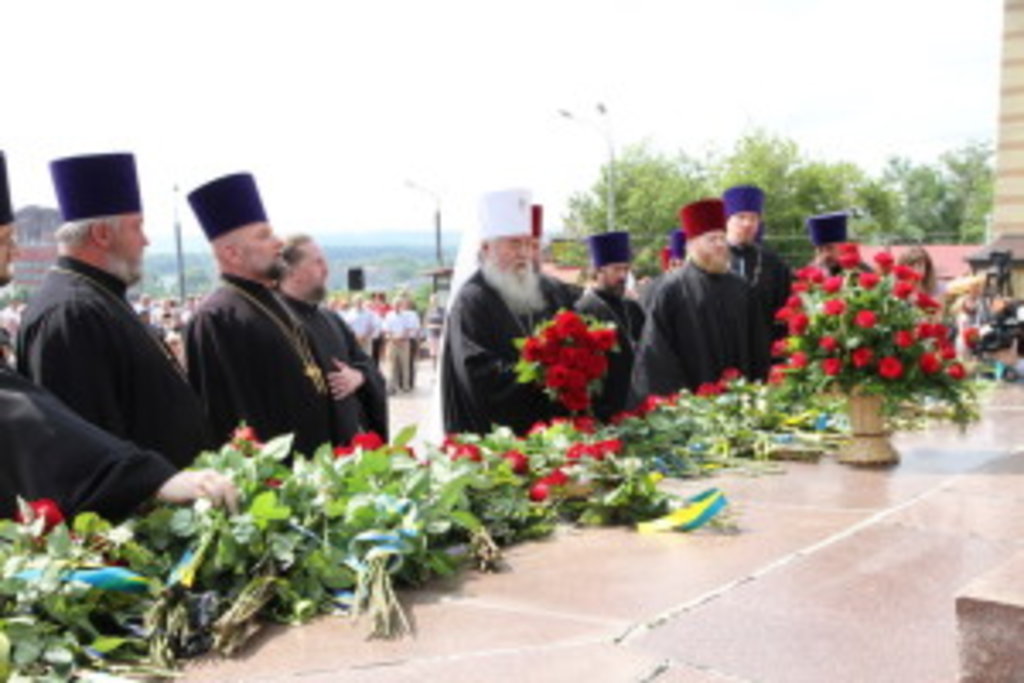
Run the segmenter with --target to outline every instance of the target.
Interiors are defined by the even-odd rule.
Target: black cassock
[[[49,498],[55,501],[68,519],[79,512],[92,511],[114,521],[127,516],[141,503],[154,494],[164,482],[176,473],[176,469],[162,457],[104,432],[79,416],[50,393],[10,370],[0,367],[0,513],[0,518],[11,518],[16,512],[16,495],[28,500]]]
[[[125,298],[125,284],[110,274],[74,259],[61,258],[48,274],[24,312],[18,338],[17,365],[20,372],[56,395],[79,415],[102,429],[144,448],[156,451],[181,468],[189,466],[201,450],[210,445],[201,403],[189,385],[183,369],[163,341],[137,315]]]
[[[313,379],[321,370],[312,356],[312,368],[307,360],[312,353],[309,337],[273,291],[259,283],[224,274],[223,284],[202,303],[186,330],[186,353],[189,380],[202,399],[215,439],[225,441],[242,420],[254,429],[258,438],[264,441],[286,433],[295,433],[294,449],[310,456],[321,444],[335,441],[325,377],[318,383]]]
[[[770,340],[776,340],[788,335],[786,325],[775,320],[775,313],[784,306],[791,292],[792,272],[788,265],[772,250],[764,245],[749,245],[730,246],[732,271],[743,278],[751,286],[767,325],[771,331]]]
[[[574,299],[571,291],[556,281],[546,278],[540,281],[547,307],[532,316],[519,317],[512,313],[496,290],[488,286],[479,270],[461,288],[450,310],[446,328],[441,375],[444,424],[447,432],[487,433],[495,425],[507,426],[522,435],[538,420],[548,420],[562,413],[539,387],[517,383],[514,369],[520,354],[513,344],[513,339],[530,336],[538,323],[553,316],[558,310],[572,308]]]
[[[748,285],[738,276],[731,273],[712,274],[687,261],[683,268],[668,275],[656,294],[643,331],[634,368],[631,404],[635,405],[650,395],[667,395],[683,389],[695,390],[703,383],[717,381],[726,368],[735,368],[751,379],[764,379],[769,363],[768,329]]]
[[[609,369],[604,381],[604,386],[594,402],[594,413],[599,419],[606,421],[612,416],[626,408],[635,358],[635,350],[642,332],[645,318],[644,311],[638,303],[630,299],[595,290],[589,290],[576,302],[576,310],[581,313],[616,325],[617,329],[619,350],[609,354]]]
[[[324,373],[336,371],[331,359],[336,359],[363,373],[364,383],[357,391],[341,400],[330,400],[334,423],[335,442],[347,444],[355,434],[367,431],[377,432],[385,441],[389,437],[386,387],[384,378],[374,362],[361,348],[349,327],[338,315],[319,306],[300,301],[282,294],[282,298],[296,317],[303,324],[313,346],[313,350]]]

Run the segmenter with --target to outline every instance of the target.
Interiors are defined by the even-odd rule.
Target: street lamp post
[[[176,253],[178,277],[179,295],[182,306],[184,306],[186,298],[186,286],[182,240],[181,226],[178,208],[179,202],[179,189],[176,183],[174,186],[174,200],[173,204],[174,212],[174,227],[176,242]]]
[[[436,258],[438,267],[443,267],[442,241],[441,232],[442,228],[441,207],[440,197],[437,193],[410,180],[406,180],[406,186],[411,189],[417,190],[426,193],[434,200],[435,204],[434,220],[435,234]]]
[[[610,125],[610,117],[606,106],[599,102],[595,106],[597,113],[604,119],[604,125],[600,125],[592,119],[581,117],[566,109],[561,109],[558,113],[565,118],[579,123],[593,126],[604,138],[608,149],[608,180],[606,189],[607,231],[615,231],[615,169],[616,163],[615,150]]]

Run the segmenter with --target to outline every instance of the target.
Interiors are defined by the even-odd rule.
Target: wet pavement
[[[895,437],[904,462],[892,469],[852,469],[827,458],[818,463],[786,463],[784,474],[724,475],[708,480],[668,483],[673,490],[688,494],[715,484],[728,494],[740,532],[727,534],[704,530],[689,534],[644,536],[626,529],[562,529],[549,540],[520,545],[506,551],[507,572],[485,575],[470,571],[401,596],[416,626],[416,636],[390,641],[366,641],[367,625],[330,617],[302,627],[268,627],[240,658],[193,663],[184,679],[191,681],[625,681],[693,682],[704,681],[952,681],[958,673],[954,600],[961,587],[1024,549],[1024,387],[1004,387],[991,397],[981,421],[962,434],[947,426]],[[427,402],[414,394],[392,409],[393,416],[415,416]]]

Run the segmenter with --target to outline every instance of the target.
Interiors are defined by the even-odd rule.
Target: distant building
[[[35,206],[28,206],[15,211],[15,231],[19,255],[14,265],[14,287],[23,289],[32,290],[40,284],[46,272],[57,258],[57,247],[54,234],[62,223],[59,212],[55,209]]]

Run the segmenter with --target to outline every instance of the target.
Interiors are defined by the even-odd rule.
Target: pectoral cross
[[[326,393],[326,387],[324,381],[322,370],[316,365],[311,363],[305,365],[304,374],[312,381],[318,393]]]

